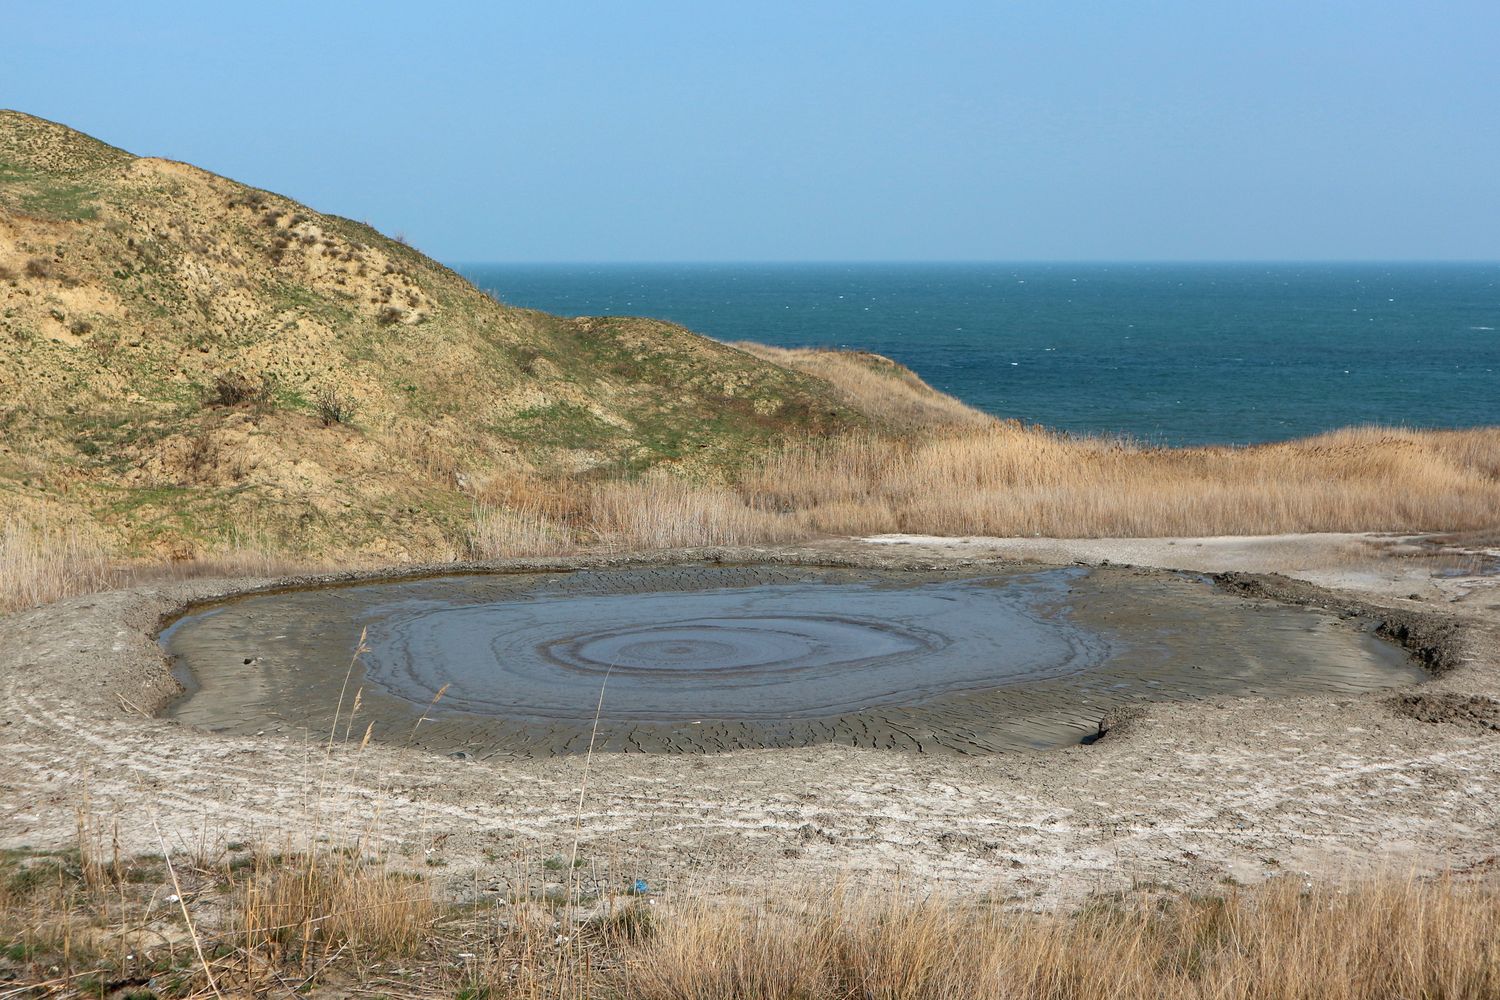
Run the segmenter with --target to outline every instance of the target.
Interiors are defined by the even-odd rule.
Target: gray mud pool
[[[232,734],[327,735],[348,676],[339,735],[359,739],[370,724],[376,740],[477,757],[550,754],[603,751],[698,752],[835,743],[920,752],[979,753],[1053,747],[1089,739],[1108,710],[1129,702],[1204,699],[1245,694],[1353,693],[1418,682],[1424,673],[1397,648],[1374,637],[1371,622],[1226,595],[1197,578],[1115,569],[992,570],[979,575],[789,568],[679,567],[554,573],[472,575],[278,592],[241,598],[191,612],[163,633],[160,640],[188,692],[165,712],[184,723]],[[369,649],[349,666],[363,630]],[[358,691],[359,711],[351,725],[346,714]]]

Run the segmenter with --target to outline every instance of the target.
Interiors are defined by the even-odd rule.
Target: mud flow
[[[479,757],[576,753],[593,747],[604,751],[699,752],[836,743],[912,752],[987,753],[1053,747],[1087,740],[1108,710],[1131,702],[1362,691],[1412,684],[1425,676],[1399,649],[1373,637],[1371,622],[1227,596],[1197,578],[1123,570],[1070,568],[968,575],[772,568],[694,567],[458,577],[259,594],[195,611],[160,636],[187,693],[165,713],[185,723],[227,733],[328,737],[343,693],[336,738],[372,739]],[[369,648],[350,665],[363,630]]]

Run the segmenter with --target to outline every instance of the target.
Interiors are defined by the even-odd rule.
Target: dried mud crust
[[[1465,628],[1458,620],[1435,613],[1388,606],[1375,607],[1365,601],[1334,593],[1306,582],[1279,575],[1231,572],[1214,575],[1215,581],[1225,592],[1245,597],[1264,599],[1300,606],[1321,608],[1344,616],[1371,615],[1379,619],[1378,634],[1402,646],[1435,676],[1441,676],[1462,662]]]
[[[1391,694],[1286,699],[1238,698],[1154,705],[1124,712],[1094,744],[1035,754],[936,758],[832,746],[706,756],[595,755],[579,813],[583,758],[470,762],[395,748],[339,746],[329,755],[300,741],[211,735],[148,716],[178,692],[153,636],[185,607],[272,584],[224,581],[174,585],[73,600],[0,620],[0,847],[66,845],[74,836],[78,805],[119,820],[124,849],[156,850],[152,820],[178,845],[316,830],[338,837],[370,832],[465,893],[506,890],[504,857],[564,853],[580,827],[583,853],[614,876],[680,888],[702,884],[728,891],[817,878],[892,879],[1046,905],[1145,881],[1200,889],[1292,871],[1332,877],[1388,868],[1435,870],[1482,865],[1500,842],[1500,803],[1483,791],[1500,780],[1500,744],[1488,728],[1432,724],[1394,706]],[[1271,576],[1234,576],[1220,584],[1253,599],[1312,602],[1380,617],[1440,674],[1414,695],[1427,700],[1499,697],[1496,621],[1481,611],[1416,611]],[[718,561],[936,569],[981,566],[971,557],[904,554],[850,543],[801,549],[696,551],[641,558],[509,563],[511,569]]]
[[[1392,710],[1423,722],[1451,724],[1500,734],[1500,701],[1490,697],[1449,693],[1428,694],[1412,693],[1397,696],[1386,701]]]

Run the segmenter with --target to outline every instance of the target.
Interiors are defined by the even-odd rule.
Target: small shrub
[[[277,380],[273,373],[266,373],[258,377],[251,377],[237,371],[230,371],[216,377],[208,401],[209,405],[220,407],[232,407],[247,403],[264,406],[270,403],[277,387]]]
[[[325,427],[337,424],[346,424],[351,422],[357,410],[357,406],[352,397],[338,388],[331,387],[324,390],[317,399],[316,404],[317,411]]]
[[[400,322],[403,317],[402,311],[398,308],[389,305],[381,308],[377,314],[377,323],[382,326],[386,326],[393,325]]]
[[[24,268],[25,276],[36,279],[44,279],[52,276],[52,267],[50,262],[41,258],[33,258],[28,260]]]
[[[90,322],[80,318],[75,318],[69,326],[70,331],[75,335],[80,336],[84,336],[91,332],[93,328]]]
[[[89,341],[89,345],[101,360],[107,360],[112,357],[118,348],[121,341],[119,334],[112,332],[101,332],[93,335]]]
[[[542,351],[532,348],[516,348],[512,350],[512,355],[520,372],[527,375],[535,374],[536,365],[542,356]]]
[[[378,864],[371,865],[321,852],[314,856],[295,858],[258,857],[253,867],[239,874],[232,924],[235,938],[261,946],[278,944],[291,950],[348,947],[391,956],[416,953],[426,941],[426,933],[437,913],[430,883],[389,870]]]
[[[649,941],[657,929],[655,915],[651,908],[639,901],[613,907],[606,913],[589,921],[586,926],[601,935],[607,943],[615,945],[642,945]]]

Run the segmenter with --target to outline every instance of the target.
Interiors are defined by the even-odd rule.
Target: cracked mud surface
[[[154,819],[176,848],[290,833],[378,837],[466,893],[504,887],[504,858],[564,853],[580,828],[583,853],[622,878],[646,878],[655,886],[766,890],[781,882],[842,877],[987,892],[1042,906],[1145,880],[1198,889],[1290,871],[1331,878],[1380,870],[1461,870],[1493,859],[1500,841],[1500,732],[1462,720],[1483,719],[1500,692],[1500,599],[1494,581],[1440,576],[1394,540],[1301,535],[1293,548],[1287,539],[1052,543],[1044,556],[1003,540],[909,540],[896,546],[844,540],[793,550],[677,554],[667,558],[973,572],[1038,557],[1051,564],[1124,562],[1238,574],[1223,581],[1229,590],[1330,613],[1373,614],[1424,658],[1437,675],[1417,691],[1230,697],[1120,708],[1099,742],[1052,751],[967,757],[906,754],[830,745],[694,756],[602,754],[591,758],[582,812],[583,756],[462,761],[426,751],[337,739],[334,751],[300,738],[209,733],[148,715],[179,694],[153,635],[187,604],[244,590],[248,581],[199,582],[86,597],[0,619],[0,831],[0,846],[70,844],[81,802],[106,821],[118,815],[124,850],[155,851]],[[1278,568],[1318,583],[1259,575]],[[1417,712],[1399,706],[1407,696],[1423,699]]]

